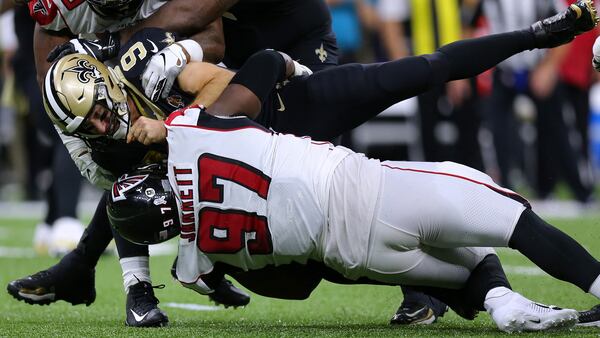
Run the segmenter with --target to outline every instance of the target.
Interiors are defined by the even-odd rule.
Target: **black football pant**
[[[88,264],[92,267],[96,265],[100,257],[110,242],[114,237],[120,259],[121,258],[140,256],[148,256],[148,246],[144,245],[138,245],[130,242],[122,238],[110,225],[106,209],[106,204],[109,193],[105,192],[99,202],[96,210],[75,251],[83,257]]]
[[[369,64],[349,64],[328,68],[307,77],[294,78],[286,85],[267,99],[257,122],[280,132],[293,133],[297,135],[308,135],[317,140],[330,140],[362,124],[397,102],[424,93],[432,88],[453,80],[473,77],[515,54],[534,47],[534,35],[527,30],[522,30],[455,42],[442,47],[432,54],[421,56],[408,57],[389,62]]]
[[[223,63],[233,69],[238,69],[243,66],[244,62],[256,52],[265,49],[272,49],[287,53],[293,59],[305,65],[315,72],[338,64],[338,50],[335,35],[331,29],[331,18],[329,9],[323,0],[286,0],[282,1],[240,1],[228,11],[236,17],[235,21],[227,16],[223,16],[223,28],[226,48]]]

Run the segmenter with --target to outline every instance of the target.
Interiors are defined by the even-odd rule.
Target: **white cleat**
[[[552,329],[560,329],[571,328],[577,323],[578,317],[578,313],[576,310],[559,308],[554,306],[549,306],[537,303],[530,300],[515,292],[511,292],[508,294],[504,295],[506,301],[501,305],[493,309],[489,308],[488,311],[492,317],[498,328],[502,331],[510,333],[528,331],[540,331]]]
[[[80,221],[74,218],[68,217],[61,217],[53,223],[48,252],[52,256],[58,257],[66,255],[68,253],[76,247],[84,231],[84,227]]]

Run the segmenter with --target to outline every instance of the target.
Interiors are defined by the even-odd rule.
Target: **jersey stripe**
[[[392,166],[386,164],[382,164],[383,167],[385,167],[396,170],[407,171],[419,173],[429,174],[440,175],[457,178],[471,182],[477,184],[482,185],[502,195],[510,198],[518,202],[523,204],[526,208],[531,208],[530,204],[527,199],[514,192],[498,187],[496,187],[487,183],[475,180],[474,179],[459,175],[450,173],[425,170],[416,169],[410,168],[404,168]]]

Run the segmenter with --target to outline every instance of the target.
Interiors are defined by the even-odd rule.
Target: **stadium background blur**
[[[536,201],[550,212],[578,214],[598,211],[594,192],[596,186],[594,177],[600,172],[600,91],[599,78],[590,65],[591,46],[599,31],[594,31],[579,37],[551,62],[545,62],[544,55],[526,69],[502,70],[502,77],[490,71],[474,79],[456,82],[391,107],[374,120],[343,136],[338,142],[373,157],[398,160],[456,161],[484,171],[497,181]],[[438,46],[455,40],[494,32],[494,21],[504,21],[517,11],[523,11],[529,6],[517,6],[519,0],[500,0],[504,10],[494,18],[475,0],[328,0],[341,56],[341,63],[356,62],[378,62],[410,55],[431,52]],[[18,43],[14,33],[15,19],[10,9],[1,16],[0,27],[0,204],[4,215],[24,213],[30,217],[44,218],[44,197],[53,180],[49,141],[36,127],[28,98],[34,94],[21,92],[15,85],[15,53]],[[498,103],[492,99],[499,83],[511,88],[515,95],[514,101],[505,104],[508,110],[499,113],[507,122],[497,118]],[[89,216],[100,193],[86,182],[82,188],[79,206]],[[537,94],[552,97],[558,109],[548,112],[537,108]],[[544,114],[555,114],[560,121],[559,130],[541,127]],[[545,139],[556,139],[557,131],[568,144],[546,143]],[[530,16],[538,18],[546,14],[531,10]],[[556,0],[557,6],[566,6],[569,0]]]

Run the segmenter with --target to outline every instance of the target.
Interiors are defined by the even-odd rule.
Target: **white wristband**
[[[183,47],[187,52],[189,54],[190,58],[191,59],[187,61],[194,61],[199,62],[203,61],[203,50],[200,44],[197,42],[193,40],[189,39],[185,40],[179,41],[177,43]]]

